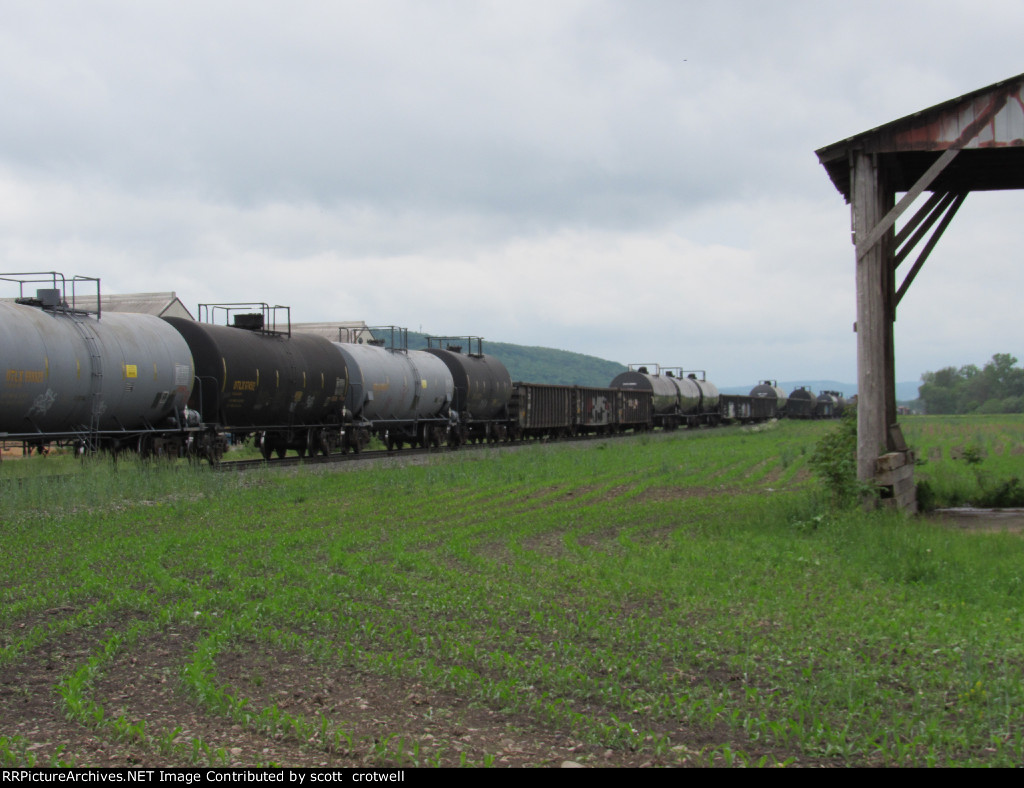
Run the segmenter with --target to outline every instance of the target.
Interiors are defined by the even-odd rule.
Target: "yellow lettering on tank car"
[[[428,386],[427,380],[425,379],[421,379],[421,388],[425,390]]]
[[[386,392],[389,388],[389,383],[374,383],[373,388],[374,392]]]
[[[138,375],[137,365],[131,364],[124,364],[124,374],[125,378],[130,379],[136,379]]]
[[[256,381],[251,381],[237,380],[233,382],[233,391],[237,392],[248,391],[256,391]]]
[[[26,383],[34,383],[39,384],[45,382],[45,375],[44,370],[27,370],[7,369],[5,377],[5,381],[6,385],[15,387],[20,386]]]

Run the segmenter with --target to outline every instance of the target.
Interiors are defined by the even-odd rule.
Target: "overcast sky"
[[[50,271],[101,277],[105,293],[175,291],[186,304],[251,301],[290,305],[294,321],[351,320],[572,350],[618,361],[704,369],[721,386],[804,378],[856,381],[854,261],[848,208],[813,153],[824,145],[1023,72],[1024,3],[1017,0],[869,1],[471,0],[77,2],[0,0],[0,271]],[[1024,358],[1020,304],[1024,278],[1020,257],[1021,193],[972,194],[901,305],[896,330],[898,380],[918,380],[923,371],[986,361],[998,351]]]

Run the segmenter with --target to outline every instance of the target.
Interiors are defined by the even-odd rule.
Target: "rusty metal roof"
[[[850,201],[850,153],[857,150],[878,154],[884,158],[888,175],[896,192],[907,191],[946,149],[957,148],[962,151],[931,186],[929,190],[958,192],[1024,188],[1024,73],[859,134],[820,149],[816,153],[837,189]]]

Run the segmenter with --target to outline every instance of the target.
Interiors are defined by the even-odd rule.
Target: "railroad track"
[[[318,456],[274,458],[269,460],[262,459],[223,461],[214,466],[218,472],[241,472],[257,468],[282,468],[304,466],[333,465],[353,462],[439,456],[492,449],[515,449],[542,444],[579,442],[620,437],[626,437],[636,433],[621,433],[619,434],[587,435],[553,439],[506,441],[465,444],[456,448],[444,446],[435,448],[409,448],[398,450],[376,450],[345,454],[332,454],[326,457]]]

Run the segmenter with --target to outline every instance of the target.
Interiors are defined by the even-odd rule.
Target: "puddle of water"
[[[931,513],[932,518],[963,529],[994,531],[1012,531],[1017,532],[1024,531],[1024,509],[1020,508],[998,509],[985,509],[969,507],[938,509]]]

